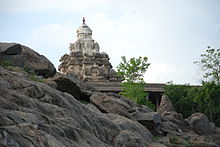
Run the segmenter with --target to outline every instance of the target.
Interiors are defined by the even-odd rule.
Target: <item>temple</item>
[[[84,17],[82,23],[82,24],[77,30],[77,39],[74,43],[70,43],[69,50],[69,54],[65,54],[61,57],[60,61],[61,63],[58,68],[60,73],[71,77],[76,77],[82,80],[87,84],[102,92],[112,92],[117,93],[121,92],[122,85],[122,78],[118,76],[116,72],[112,67],[111,63],[109,62],[109,58],[108,54],[104,53],[100,53],[100,49],[99,44],[92,39],[92,30],[86,25]],[[165,84],[155,84],[149,83],[145,86],[145,90],[148,94],[148,99],[154,103],[158,108],[160,101],[161,97],[164,92],[164,88]]]
[[[112,67],[111,63],[109,62],[109,58],[108,54],[104,53],[100,53],[100,49],[99,44],[92,39],[92,30],[86,25],[84,17],[83,20],[82,24],[77,30],[77,39],[74,43],[70,43],[69,50],[70,50],[69,54],[65,54],[61,57],[60,61],[61,63],[58,68],[58,69],[62,75],[63,74],[76,77],[84,81],[122,81],[122,79],[118,76],[116,72]]]

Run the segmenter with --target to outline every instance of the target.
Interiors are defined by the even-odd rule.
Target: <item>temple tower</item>
[[[86,25],[84,17],[83,20],[82,24],[77,30],[77,39],[74,43],[70,43],[69,49],[71,53],[63,55],[60,60],[61,63],[58,68],[58,69],[62,75],[63,74],[76,77],[85,81],[121,81],[122,79],[120,78],[112,67],[111,63],[109,62],[109,58],[108,54],[104,53],[100,53],[100,51],[99,44],[92,39],[92,30]]]

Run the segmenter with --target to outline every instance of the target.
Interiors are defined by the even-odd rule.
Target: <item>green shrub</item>
[[[180,138],[176,136],[172,136],[169,138],[171,143],[176,144],[178,144],[177,140]]]
[[[161,136],[153,136],[152,139],[152,141],[156,142],[161,139]]]
[[[169,85],[165,86],[165,92],[164,94],[168,96],[171,100],[173,104],[173,105],[177,112],[182,113],[185,118],[191,115],[192,113],[199,112],[203,113],[208,116],[208,118],[218,126],[220,126],[220,85],[215,83],[216,82],[204,82],[203,81],[202,86],[196,86],[198,87],[187,85]]]
[[[43,82],[43,80],[39,78],[36,74],[29,74],[29,78],[34,81],[41,82]]]
[[[6,61],[2,61],[1,63],[0,61],[0,66],[5,67],[11,66],[13,64],[10,62]]]
[[[155,105],[153,104],[148,100],[147,99],[147,94],[144,90],[145,86],[145,83],[143,82],[136,83],[132,82],[123,82],[122,85],[122,92],[120,92],[120,94],[130,99],[138,104],[143,105],[147,105],[149,107],[153,110],[155,110]]]
[[[29,67],[25,66],[24,65],[23,69],[25,72],[30,73],[31,71],[31,69]]]
[[[78,101],[82,104],[85,104],[86,105],[90,103],[84,100],[80,100]]]

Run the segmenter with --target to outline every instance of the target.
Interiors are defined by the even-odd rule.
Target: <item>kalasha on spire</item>
[[[83,24],[85,24],[85,18],[83,16]]]

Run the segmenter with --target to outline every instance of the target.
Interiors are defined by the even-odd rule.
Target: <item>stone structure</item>
[[[85,81],[122,81],[122,79],[118,76],[116,72],[112,67],[111,63],[109,62],[109,58],[108,54],[99,52],[100,48],[99,49],[99,44],[92,39],[92,30],[85,24],[85,20],[83,17],[83,22],[81,26],[78,28],[77,33],[77,39],[74,43],[70,43],[70,48],[69,46],[70,53],[68,54],[63,55],[60,60],[61,64],[58,68],[61,74],[72,76],[76,77]]]

